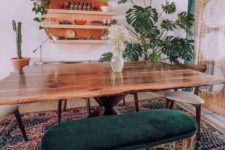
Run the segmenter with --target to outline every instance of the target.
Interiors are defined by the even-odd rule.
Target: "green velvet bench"
[[[183,113],[178,111],[170,110],[153,110],[146,112],[131,113],[123,115],[108,116],[85,119],[74,121],[70,121],[62,123],[51,128],[44,136],[41,143],[41,150],[111,150],[116,149],[127,150],[154,147],[162,144],[174,142],[180,140],[184,140],[190,139],[192,144],[197,130],[197,125],[195,120]],[[191,145],[192,148],[194,146],[185,142],[183,146]]]

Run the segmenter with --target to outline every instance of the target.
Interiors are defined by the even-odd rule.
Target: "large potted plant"
[[[22,27],[22,23],[20,22],[16,22],[14,19],[12,22],[12,27],[16,34],[16,42],[17,52],[17,56],[16,58],[12,58],[11,60],[15,70],[19,70],[23,68],[24,66],[29,65],[30,58],[22,57],[22,48],[21,50],[22,44],[22,31],[21,33]]]
[[[125,3],[129,2],[133,5],[126,13],[126,20],[129,25],[127,27],[131,32],[136,39],[136,42],[131,43],[127,43],[123,55],[124,58],[129,61],[136,61],[140,60],[151,61],[156,61],[163,60],[167,59],[173,62],[179,58],[187,60],[191,60],[193,57],[193,51],[194,47],[193,44],[193,40],[186,39],[186,36],[177,36],[171,33],[176,30],[177,31],[189,34],[191,34],[190,29],[194,23],[194,19],[193,15],[189,14],[185,11],[178,13],[177,17],[173,20],[166,19],[161,17],[171,15],[176,12],[176,7],[175,3],[167,0],[162,5],[162,11],[158,12],[156,8],[151,5],[152,0],[143,0],[143,5],[139,5],[135,4],[136,0],[119,0],[119,3]],[[112,57],[112,53],[110,52],[102,55],[99,61],[110,61]],[[167,57],[162,57],[163,55]]]

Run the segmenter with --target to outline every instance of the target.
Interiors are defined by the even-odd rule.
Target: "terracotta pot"
[[[28,65],[29,65],[30,59],[31,58],[25,58],[25,57],[21,59],[13,58],[11,59],[13,66],[16,72],[17,69],[18,70],[19,70]]]

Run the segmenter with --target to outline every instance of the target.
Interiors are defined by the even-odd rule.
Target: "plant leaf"
[[[126,12],[126,17],[128,24],[132,26],[135,30],[138,33],[147,38],[151,38],[157,36],[159,33],[160,32],[156,26],[153,25],[158,21],[158,14],[156,10],[157,9],[152,8],[151,6],[147,7],[144,8],[140,6],[134,5],[133,7]]]
[[[127,2],[129,0],[122,0],[118,1],[118,4],[123,4]]]
[[[172,36],[167,36],[164,41],[163,45],[162,46],[162,52],[168,56],[171,62],[173,62],[179,58],[181,58],[187,60],[192,60],[194,51],[193,40],[188,40],[183,38],[179,38]]]
[[[40,24],[41,20],[39,17],[37,17],[33,19],[35,20],[33,21],[39,22]]]
[[[129,9],[126,13],[127,22],[132,26],[135,28],[140,26],[141,25],[145,24],[153,26],[156,21],[157,23],[158,19],[158,14],[155,8],[152,8],[151,6],[144,8],[140,6],[134,5],[133,8]]]
[[[161,28],[166,30],[167,31],[174,31],[172,30],[176,29],[176,23],[174,23],[174,22],[167,19],[165,20],[163,20],[160,26],[161,26]]]
[[[123,54],[123,56],[126,60],[133,61],[139,61],[140,57],[142,57],[143,51],[143,50],[142,46],[138,43],[133,43],[135,44],[126,44],[126,48]]]
[[[176,6],[174,2],[170,2],[167,0],[166,0],[166,4],[161,6],[163,7],[162,8],[164,12],[168,14],[172,14],[172,13],[176,12]]]
[[[111,61],[111,59],[113,55],[111,52],[106,53],[102,54],[100,60],[99,58],[99,62],[104,62]]]
[[[178,18],[176,22],[176,25],[188,32],[190,34],[192,34],[190,30],[191,28],[194,24],[194,16],[191,14],[186,13],[188,12],[182,12],[178,14]]]

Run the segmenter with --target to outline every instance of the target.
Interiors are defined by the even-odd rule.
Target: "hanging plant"
[[[47,15],[47,10],[50,2],[52,1],[50,0],[30,0],[33,2],[33,6],[32,10],[35,14],[36,16],[33,20],[39,23],[41,23],[44,19],[43,15],[44,16],[46,13]],[[41,26],[38,28],[42,29]]]
[[[151,6],[152,0],[143,0],[143,6],[136,5],[134,0],[119,0],[118,3],[121,4],[129,2],[134,5],[126,12],[126,19],[129,26],[127,27],[133,34],[138,41],[130,44],[127,44],[123,55],[125,59],[132,61],[137,61],[141,59],[148,61],[157,61],[161,60],[161,54],[165,54],[170,61],[173,62],[179,58],[187,60],[191,60],[193,57],[194,46],[193,45],[193,41],[186,38],[175,36],[170,35],[169,32],[176,30],[181,32],[184,31],[188,34],[193,34],[190,30],[194,23],[194,18],[192,14],[189,14],[185,11],[178,14],[176,21],[167,19],[160,18],[164,15],[162,14],[171,15],[176,12],[176,7],[175,3],[170,1],[166,0],[164,4],[162,4],[162,11],[159,13],[155,7]],[[106,61],[110,60],[110,53],[102,54],[100,61]]]

